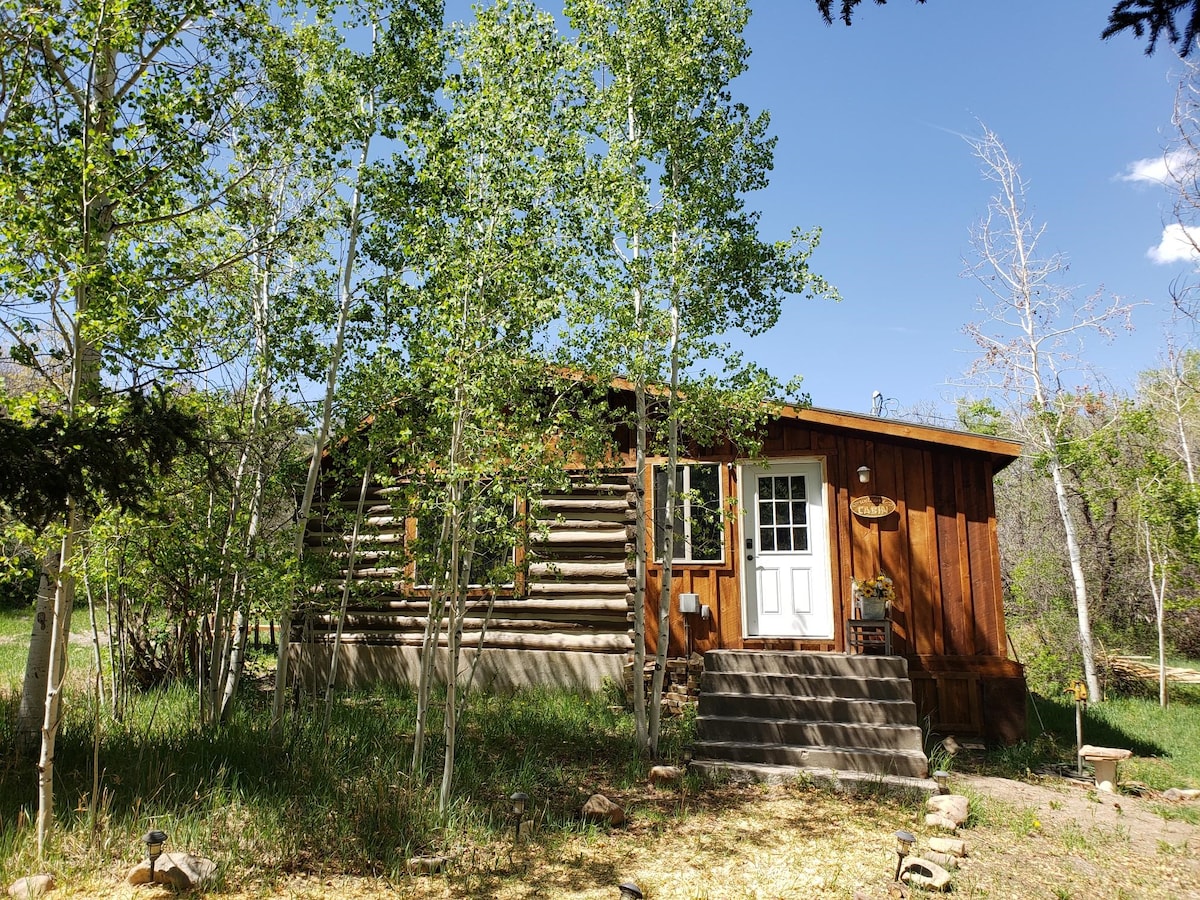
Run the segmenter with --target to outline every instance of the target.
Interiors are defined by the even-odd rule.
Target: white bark
[[[312,503],[321,469],[321,463],[331,427],[333,401],[341,364],[353,296],[352,291],[362,213],[363,176],[369,158],[370,136],[363,140],[351,202],[346,255],[341,271],[339,312],[327,375],[321,418],[312,453],[303,497],[298,511],[294,553],[298,560],[303,557],[307,527],[310,520]],[[289,602],[281,612],[278,642],[278,656],[271,719],[271,733],[277,737],[282,727],[289,676],[290,635],[292,624],[292,608]]]

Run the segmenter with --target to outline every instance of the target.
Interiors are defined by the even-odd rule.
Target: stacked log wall
[[[476,684],[486,687],[514,687],[546,682],[596,688],[606,679],[620,680],[622,665],[633,646],[631,559],[635,494],[628,474],[574,477],[569,491],[543,496],[533,506],[527,542],[517,549],[517,583],[494,592],[472,591],[461,641],[469,664],[482,647]],[[415,535],[413,522],[394,512],[385,489],[371,488],[353,571],[347,569],[350,527],[327,515],[309,529],[309,551],[344,563],[329,583],[332,593],[339,592],[349,576],[355,584],[341,639],[340,683],[348,686],[380,680],[411,680],[416,673],[430,606],[428,592],[415,583],[414,568],[403,559],[404,543]],[[299,665],[310,677],[328,666],[338,626],[331,604],[302,618],[295,634]],[[353,512],[359,498],[344,495],[328,504]],[[441,653],[448,643],[444,629],[437,642]]]

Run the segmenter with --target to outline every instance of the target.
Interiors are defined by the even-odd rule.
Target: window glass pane
[[[791,533],[790,529],[781,529],[778,534],[778,545],[777,549],[781,551],[788,551],[792,549],[791,537]]]
[[[804,475],[791,476],[791,498],[802,500],[806,499],[806,480]]]
[[[807,525],[807,504],[803,501],[793,501],[791,505],[792,522],[798,525]]]
[[[773,488],[773,480],[768,477],[761,477],[758,479],[759,489],[759,494],[760,500],[768,500],[773,499],[774,495]]]
[[[710,561],[723,559],[724,522],[720,502],[719,469],[716,465],[696,465],[690,467],[689,491],[687,499],[690,518],[690,559],[698,561]]]
[[[759,519],[760,525],[770,525],[774,524],[774,507],[773,503],[767,502],[760,502],[759,507]]]
[[[777,522],[780,524],[786,524],[790,523],[789,505],[785,502],[778,502],[776,505],[776,510]]]
[[[806,528],[802,529],[796,528],[793,533],[794,546],[797,551],[806,551],[809,549],[808,544],[808,532]]]
[[[775,547],[775,539],[774,529],[768,527],[760,528],[760,550],[765,551],[774,551]]]
[[[786,499],[789,497],[788,482],[788,477],[776,477],[773,479],[774,483],[775,497],[778,499]]]

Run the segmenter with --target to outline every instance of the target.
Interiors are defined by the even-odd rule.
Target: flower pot
[[[887,602],[883,598],[871,596],[861,598],[861,617],[864,619],[884,619],[886,615]]]

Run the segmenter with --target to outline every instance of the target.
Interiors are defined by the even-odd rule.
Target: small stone
[[[956,755],[961,750],[961,746],[954,736],[947,736],[941,743],[944,750],[952,757]]]
[[[923,858],[910,856],[905,859],[901,869],[900,879],[928,890],[944,891],[948,889],[951,879],[950,873],[934,862]]]
[[[9,896],[15,898],[37,898],[54,889],[55,883],[53,875],[46,873],[19,878],[8,889]]]
[[[152,882],[169,886],[176,890],[191,890],[200,887],[210,879],[216,870],[216,864],[211,859],[178,852],[165,852],[156,860]],[[127,875],[127,882],[132,885],[148,884],[151,880],[149,860],[143,860]]]
[[[1174,802],[1188,801],[1200,799],[1200,790],[1194,789],[1186,789],[1170,788],[1163,792],[1162,799]]]
[[[601,794],[593,794],[585,803],[582,810],[582,815],[585,820],[592,821],[602,821],[614,826],[624,825],[625,819],[624,809]]]
[[[927,801],[927,809],[933,813],[940,814],[953,821],[956,826],[961,825],[966,822],[969,815],[969,801],[965,796],[952,794],[931,796]]]
[[[958,857],[963,857],[967,856],[967,847],[965,841],[960,839],[940,837],[930,837],[928,842],[931,849],[937,852],[952,855]]]
[[[958,827],[955,821],[940,813],[930,813],[925,816],[925,826],[932,828],[936,828],[952,832],[956,832]]]
[[[428,856],[426,857],[414,857],[407,860],[407,872],[412,875],[430,875],[442,872],[449,861],[446,856]]]
[[[948,870],[957,869],[959,864],[959,858],[950,854],[940,852],[933,850],[926,851],[924,858],[939,865]]]
[[[663,765],[657,765],[652,767],[649,771],[648,779],[651,785],[657,785],[663,783],[670,783],[678,781],[683,777],[684,769],[675,766]]]

